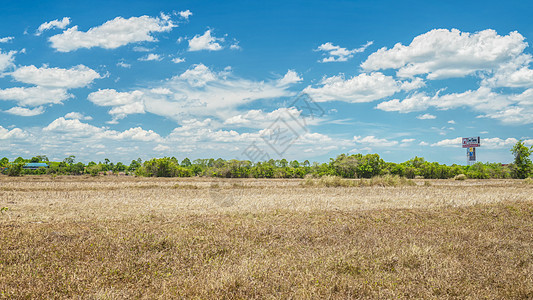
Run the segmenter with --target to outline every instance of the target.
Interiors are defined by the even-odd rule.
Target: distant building
[[[44,163],[26,163],[23,167],[23,169],[36,170],[42,167],[44,168],[48,168],[49,167],[48,164]]]

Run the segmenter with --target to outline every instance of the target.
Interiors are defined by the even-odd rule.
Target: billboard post
[[[462,148],[467,148],[467,164],[470,165],[474,164],[476,161],[476,147],[480,147],[480,137],[478,136],[479,137],[474,137],[462,138]]]

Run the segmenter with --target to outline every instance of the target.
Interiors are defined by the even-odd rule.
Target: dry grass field
[[[230,298],[386,298],[533,299],[533,185],[517,180],[415,180],[413,185],[382,186],[375,184],[331,187],[318,181],[196,178],[175,179],[114,177],[27,177],[16,178],[0,177],[0,298],[81,298],[85,299]]]

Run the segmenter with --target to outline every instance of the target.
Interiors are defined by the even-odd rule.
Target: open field
[[[415,180],[416,185],[339,187],[309,186],[302,180],[277,180],[192,178],[176,179],[117,177],[43,177],[0,178],[0,208],[7,207],[0,216],[0,298],[84,298],[101,299],[144,298],[418,298],[533,298],[533,185],[517,180]]]

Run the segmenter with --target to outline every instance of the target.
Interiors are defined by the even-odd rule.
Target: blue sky
[[[0,16],[0,155],[9,157],[45,155],[58,161],[71,154],[83,162],[110,160],[128,162],[133,159],[168,156],[196,158],[215,157],[257,160],[272,158],[324,161],[341,153],[378,153],[388,161],[401,162],[417,156],[447,164],[465,164],[466,154],[460,147],[460,137],[482,136],[477,159],[484,162],[511,162],[509,150],[519,138],[533,145],[533,86],[532,51],[528,40],[533,37],[533,26],[530,20],[533,4],[523,1],[480,1],[435,3],[431,1],[205,1],[95,1],[86,4],[68,1],[13,1],[3,5]]]

